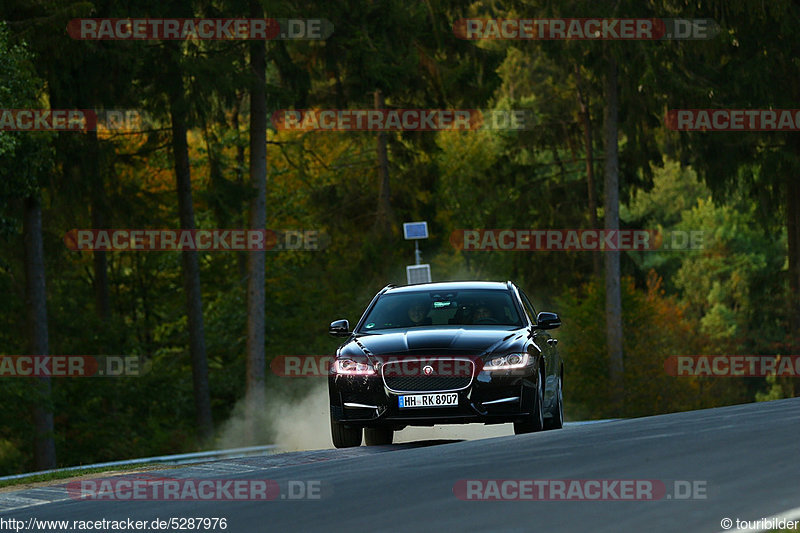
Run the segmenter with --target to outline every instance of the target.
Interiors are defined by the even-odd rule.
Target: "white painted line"
[[[29,508],[52,503],[66,501],[71,498],[67,498],[52,500],[43,500],[31,498],[3,496],[5,497],[0,498],[0,513],[5,513],[11,511]],[[18,505],[14,507],[2,507],[3,502],[22,503],[22,505]]]
[[[656,439],[666,437],[674,437],[677,435],[674,433],[663,433],[659,434],[653,435],[648,435],[636,437],[631,437],[625,440],[626,442],[631,441],[643,440]]]
[[[276,445],[251,446],[250,447],[211,451],[197,452],[174,455],[169,455],[101,463],[26,473],[0,477],[0,481],[23,479],[30,476],[95,468],[101,468],[151,463],[176,464],[188,464],[205,460],[226,459],[235,459],[258,455],[277,449]]]
[[[568,421],[564,423],[564,426],[573,426],[588,425],[609,422],[621,420],[624,419],[597,419],[599,420],[577,421]]]

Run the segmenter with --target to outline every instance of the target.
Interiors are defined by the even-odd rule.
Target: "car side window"
[[[525,293],[521,290],[519,290],[520,295],[526,312],[529,316],[531,323],[536,324],[536,314],[535,309]]]

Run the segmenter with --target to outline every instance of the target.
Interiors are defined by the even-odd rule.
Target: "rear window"
[[[480,326],[495,325],[520,327],[523,323],[509,293],[505,291],[473,289],[457,291],[419,291],[382,295],[367,316],[359,332],[366,333],[378,330],[434,326]]]

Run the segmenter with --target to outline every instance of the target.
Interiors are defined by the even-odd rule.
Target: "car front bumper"
[[[357,426],[369,427],[388,426],[398,428],[411,425],[427,426],[441,424],[486,423],[484,424],[513,422],[528,416],[533,410],[533,400],[535,396],[537,373],[534,366],[520,371],[479,371],[468,386],[460,390],[397,392],[389,389],[380,375],[358,376],[335,374],[329,376],[329,394],[332,416],[336,421]],[[458,394],[457,406],[400,408],[398,398],[402,394],[425,394],[429,392],[443,393],[454,392]]]

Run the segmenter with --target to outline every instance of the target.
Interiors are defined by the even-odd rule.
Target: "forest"
[[[566,420],[641,416],[796,396],[796,379],[790,376],[728,377],[670,375],[669,358],[688,355],[785,356],[800,353],[800,144],[795,121],[800,93],[800,5],[790,0],[564,0],[455,1],[339,0],[329,2],[266,0],[4,0],[0,6],[0,110],[84,110],[93,127],[70,127],[72,115],[51,115],[66,127],[24,132],[19,113],[0,116],[0,355],[135,357],[146,372],[126,377],[23,377],[0,373],[0,475],[219,447],[221,426],[240,408],[251,425],[271,402],[301,397],[319,378],[288,380],[271,371],[270,362],[285,355],[331,355],[339,343],[326,332],[333,319],[357,320],[374,294],[388,283],[406,284],[406,266],[414,263],[414,244],[403,238],[403,222],[427,221],[431,237],[418,243],[433,280],[512,280],[525,289],[537,308],[557,312],[562,320],[559,348],[566,362]],[[476,247],[488,230],[618,230],[660,235],[697,235],[693,246],[614,250]],[[265,19],[269,22],[213,40],[184,33],[136,38],[104,37],[102,24],[82,36],[80,19]],[[79,230],[174,230],[197,236],[195,249],[80,249]],[[392,110],[480,111],[482,117],[525,117],[521,127],[451,121],[441,127],[412,126],[369,128],[369,116],[387,118]],[[662,22],[600,38],[570,33],[571,21],[595,18]],[[202,231],[225,230],[256,230],[270,244],[258,250],[236,245],[201,248]],[[342,124],[342,112],[365,113],[361,126],[324,127],[323,110]],[[238,445],[271,443],[273,427],[252,427]],[[697,38],[679,38],[675,21],[702,20]],[[474,21],[549,20],[548,24],[508,27]],[[731,110],[724,120],[712,112],[694,120],[680,110]]]

